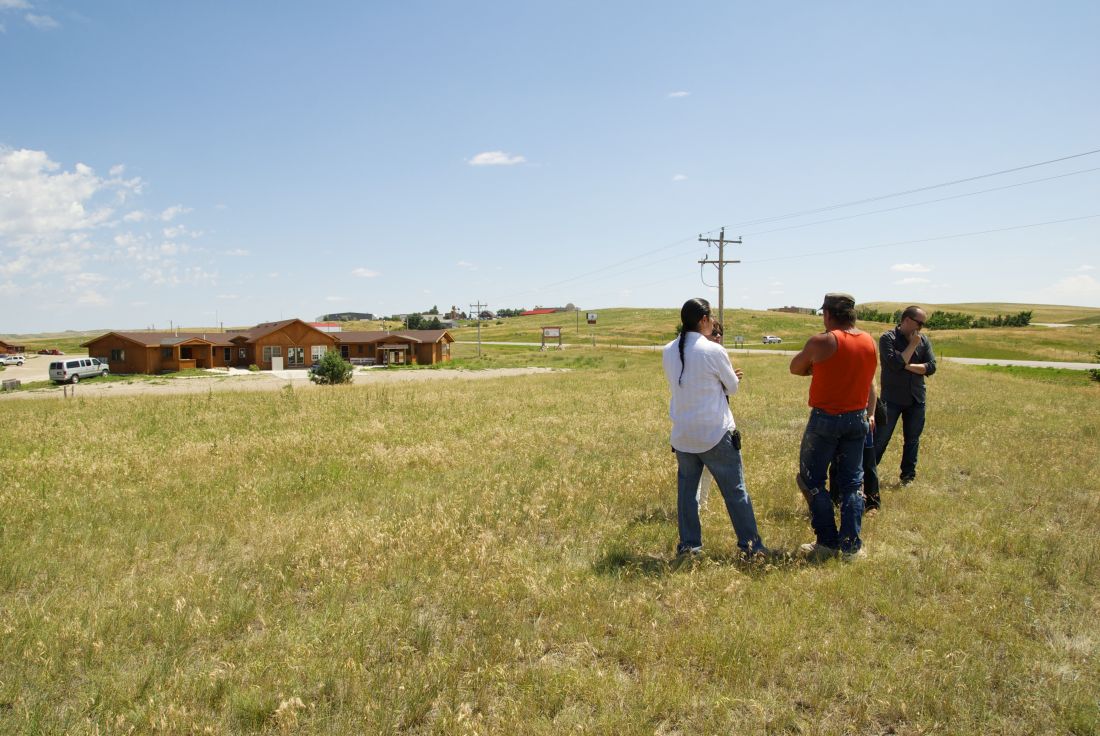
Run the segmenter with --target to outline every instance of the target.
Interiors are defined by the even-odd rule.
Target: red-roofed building
[[[537,308],[539,309],[528,310],[520,313],[520,316],[544,315],[553,314],[564,310],[557,308]]]

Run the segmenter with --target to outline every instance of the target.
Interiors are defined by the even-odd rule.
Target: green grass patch
[[[1038,368],[1015,366],[974,366],[977,370],[1007,375],[1031,381],[1068,386],[1094,386],[1100,389],[1100,384],[1093,380],[1087,371],[1050,368]]]

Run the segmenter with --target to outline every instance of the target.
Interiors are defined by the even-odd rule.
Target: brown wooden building
[[[90,355],[106,362],[113,373],[141,373],[152,374],[190,369],[258,366],[261,370],[306,368],[319,360],[328,350],[339,350],[345,358],[359,364],[432,364],[450,359],[450,344],[455,341],[446,330],[425,330],[398,332],[323,332],[297,318],[278,322],[264,323],[243,331],[193,333],[111,332],[83,343]]]
[[[25,346],[13,344],[3,340],[0,340],[0,354],[20,354],[25,353]]]

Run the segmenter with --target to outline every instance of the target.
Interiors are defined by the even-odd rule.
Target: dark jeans
[[[863,447],[869,427],[864,410],[836,415],[831,415],[819,409],[813,409],[803,435],[800,451],[800,473],[805,486],[810,489],[810,504],[811,520],[818,544],[847,552],[855,552],[861,548],[860,530],[864,504],[859,490],[863,480]],[[826,480],[829,464],[836,459],[835,487],[840,496],[840,527],[838,531],[834,516],[833,503],[826,489]]]
[[[880,488],[877,469],[877,460],[874,445],[868,446],[864,444],[862,461],[863,471],[863,489],[865,512],[881,507]],[[839,489],[837,477],[837,458],[835,457],[829,468],[829,492],[834,505],[839,506],[842,499]]]
[[[886,400],[887,420],[881,431],[876,431],[875,444],[876,460],[880,462],[888,446],[899,417],[902,419],[903,445],[900,467],[900,478],[904,481],[913,480],[916,476],[916,468],[918,457],[920,436],[925,424],[925,404],[915,402],[907,407]]]

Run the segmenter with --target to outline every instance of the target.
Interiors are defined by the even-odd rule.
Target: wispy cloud
[[[174,205],[167,208],[161,212],[160,217],[161,220],[166,222],[171,221],[181,214],[185,214],[191,212],[191,208],[184,207],[183,205]]]
[[[666,96],[673,99],[689,97],[691,93],[687,91],[673,91]]]
[[[477,270],[477,266],[475,264],[462,260],[461,260],[456,263],[457,267],[468,270]]]
[[[9,10],[30,9],[31,5],[24,0],[0,0],[0,10]]]
[[[250,251],[246,249],[237,248],[225,251],[225,255],[235,257],[244,257],[250,255]]]
[[[1086,264],[1077,268],[1076,271],[1080,273],[1088,272],[1096,269],[1096,267],[1092,265]]]
[[[1100,281],[1091,275],[1086,273],[1064,278],[1042,290],[1039,298],[1056,303],[1083,304],[1094,305],[1100,303]]]
[[[58,28],[59,24],[55,19],[48,15],[40,15],[31,13],[27,13],[24,17],[29,24],[41,30],[50,30]]]
[[[469,160],[469,165],[476,166],[510,166],[525,163],[526,161],[525,157],[521,155],[513,155],[500,151],[489,151],[479,153]]]
[[[351,272],[353,276],[363,278],[374,278],[380,275],[380,272],[368,268],[360,267],[355,269]]]
[[[685,181],[689,178],[685,175],[681,174],[675,174],[672,178],[672,182],[680,182]]]
[[[915,273],[926,273],[932,271],[931,267],[918,263],[899,263],[891,266],[891,270],[896,272]]]
[[[896,281],[893,283],[900,285],[925,284],[931,283],[930,279],[919,277],[908,277]]]

